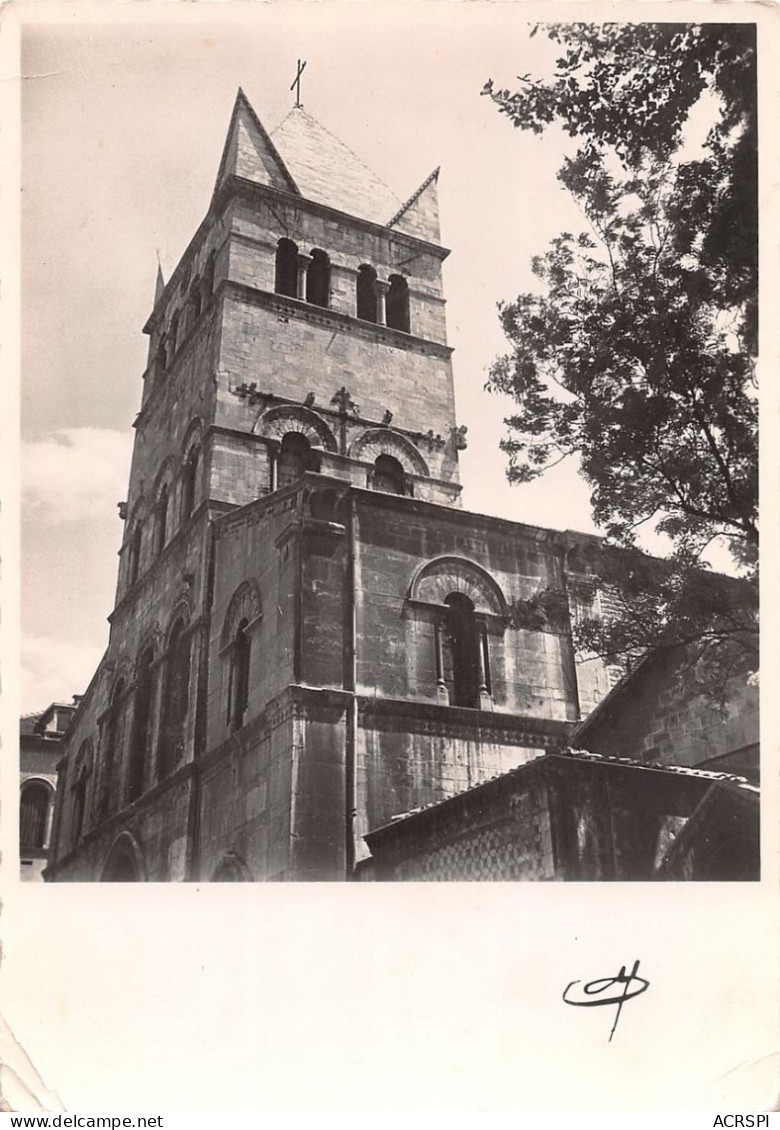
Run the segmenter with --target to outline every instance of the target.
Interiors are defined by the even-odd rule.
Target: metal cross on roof
[[[291,85],[290,90],[296,89],[296,97],[295,108],[301,108],[300,95],[300,81],[302,73],[306,66],[306,61],[297,60],[297,73],[295,79]]]

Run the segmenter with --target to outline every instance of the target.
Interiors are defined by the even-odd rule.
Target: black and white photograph
[[[18,667],[4,641],[3,871],[6,975],[39,976],[34,1017],[22,1007],[19,980],[4,1011],[5,1110],[116,1108],[287,1110],[296,1055],[281,1057],[307,1007],[301,1063],[318,1058],[306,1109],[375,1109],[343,1098],[355,1076],[378,1109],[657,1110],[738,1093],[745,1109],[768,1111],[777,1094],[776,1023],[776,951],[760,947],[776,930],[776,810],[761,804],[758,526],[760,361],[777,360],[770,272],[758,268],[769,216],[770,113],[763,113],[774,26],[756,5],[604,5],[431,2],[124,4],[104,0],[65,12],[24,3],[18,23],[18,138],[20,261],[12,266],[20,369],[6,421],[20,437],[2,478],[6,532],[18,506],[18,616],[5,567],[5,633],[18,621]],[[477,1033],[447,1043],[456,1002],[426,977],[440,961],[456,997],[461,956],[479,951],[496,959],[464,986],[466,1016],[491,1015],[484,1068],[463,1079]],[[141,982],[153,987],[155,1027],[131,1087],[128,1061],[98,1038]],[[358,997],[394,1003],[373,1012],[362,1044],[363,1009],[352,999],[328,1053],[332,981],[336,966]],[[563,1099],[544,1057],[554,1043],[577,1059],[585,1038],[587,1082]],[[686,1016],[674,1016],[691,972],[678,962],[690,945],[731,985],[725,1006],[696,973]],[[215,1071],[183,1066],[207,1061],[195,1034],[218,1013],[230,1034]],[[247,1089],[266,978],[279,1042],[263,1029],[264,1069]],[[213,969],[192,1030],[173,1002]],[[146,1005],[126,1010],[127,1040],[145,1041]],[[416,1030],[403,1009],[431,992],[437,1002]],[[729,962],[739,950],[754,971],[738,995]],[[179,1053],[168,1074],[155,1057],[171,1029]],[[44,935],[73,928],[65,959]],[[185,964],[169,967],[185,936],[198,937]],[[526,1060],[517,1078],[508,1047],[517,1038]],[[511,937],[523,969],[507,986]],[[620,1088],[605,1096],[624,1039]],[[776,792],[775,739],[763,782]],[[520,1008],[539,1024],[512,1036]],[[434,1065],[424,1081],[419,1058],[430,1040]],[[771,455],[761,491],[777,488]],[[653,1098],[638,1080],[664,1077]],[[115,1003],[88,1028],[106,993]]]

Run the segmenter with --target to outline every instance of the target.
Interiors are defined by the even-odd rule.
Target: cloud
[[[126,431],[85,427],[56,430],[50,438],[22,443],[21,452],[22,503],[27,515],[58,525],[90,519],[103,514],[108,516],[115,511],[116,504],[126,496],[133,436]]]

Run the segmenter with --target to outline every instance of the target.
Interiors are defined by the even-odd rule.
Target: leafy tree
[[[678,162],[680,196],[675,209],[679,253],[684,255],[686,243],[697,237],[703,266],[710,271],[710,283],[724,307],[744,303],[749,327],[755,335],[758,242],[756,50],[755,24],[689,24],[538,25],[530,32],[532,37],[541,29],[563,49],[553,81],[544,83],[520,75],[521,91],[496,90],[491,79],[482,90],[517,127],[539,133],[554,121],[582,144],[578,155],[593,157],[610,147],[628,167],[638,168],[646,159],[667,163],[678,154],[688,116],[706,91],[718,100],[721,110],[709,133],[705,153],[697,159]]]
[[[564,50],[552,80],[540,83],[524,75],[521,91],[483,89],[517,127],[539,132],[555,121],[581,142],[558,175],[587,219],[588,232],[562,233],[533,265],[543,290],[500,306],[500,317],[512,351],[491,366],[488,388],[514,396],[519,409],[508,421],[509,479],[526,482],[574,452],[592,489],[593,515],[613,544],[633,547],[638,526],[649,522],[671,538],[675,553],[663,568],[640,566],[637,553],[611,572],[623,613],[616,619],[581,626],[579,642],[609,656],[661,642],[708,660],[720,679],[735,659],[755,649],[756,593],[700,572],[700,556],[715,537],[725,538],[745,575],[755,582],[757,569],[757,406],[754,383],[757,295],[757,211],[754,29],[749,25],[555,25],[544,30]],[[684,147],[687,116],[707,91],[717,111],[701,155],[688,156]],[[737,624],[725,610],[741,603]]]

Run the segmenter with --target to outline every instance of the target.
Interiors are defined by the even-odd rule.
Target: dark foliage
[[[552,25],[543,31],[563,49],[553,80],[541,83],[523,75],[519,92],[497,91],[489,81],[484,90],[517,127],[539,133],[554,121],[579,140],[579,149],[558,175],[577,201],[590,227],[585,234],[562,233],[533,265],[544,293],[522,295],[499,310],[512,349],[491,367],[488,388],[512,395],[519,405],[503,447],[510,457],[509,477],[518,482],[530,480],[567,455],[577,453],[592,493],[593,515],[612,543],[630,549],[638,527],[648,521],[670,537],[675,551],[662,577],[645,575],[640,586],[631,581],[637,563],[614,570],[621,618],[580,627],[580,642],[606,656],[656,644],[685,646],[717,668],[729,667],[755,647],[756,595],[749,583],[717,585],[700,567],[700,556],[715,537],[724,537],[747,578],[757,580],[757,406],[754,384],[757,296],[757,228],[755,34],[752,25]],[[688,160],[683,143],[687,116],[707,91],[718,111],[700,155]]]

